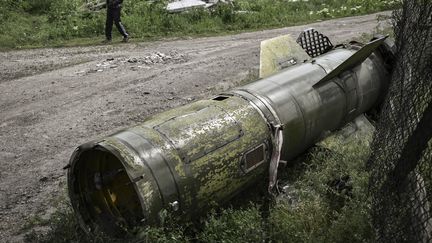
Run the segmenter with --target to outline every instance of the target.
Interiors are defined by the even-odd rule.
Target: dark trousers
[[[113,23],[115,24],[118,30],[123,37],[127,37],[128,35],[124,27],[121,22],[120,16],[121,10],[121,8],[107,8],[107,14],[105,32],[106,38],[107,40],[111,40],[112,38],[112,31]]]

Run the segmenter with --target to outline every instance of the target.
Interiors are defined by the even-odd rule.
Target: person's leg
[[[114,22],[118,30],[122,36],[126,39],[128,38],[128,35],[124,27],[121,22],[121,16],[120,18],[121,12],[121,8],[118,8],[113,10],[113,16]]]
[[[113,14],[113,9],[111,9],[107,8],[107,14],[106,21],[105,32],[106,40],[110,41],[112,38],[112,29],[114,17]]]

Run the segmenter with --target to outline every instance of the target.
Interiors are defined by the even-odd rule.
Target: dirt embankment
[[[28,50],[0,53],[0,239],[8,241],[20,240],[20,230],[26,220],[37,215],[48,217],[53,210],[53,204],[65,191],[65,173],[63,169],[75,147],[87,141],[107,135],[118,130],[138,123],[149,115],[205,97],[233,86],[249,75],[250,70],[257,70],[259,63],[259,45],[262,40],[289,33],[296,37],[306,27],[314,27],[329,36],[335,43],[359,36],[363,33],[372,32],[378,24],[383,26],[390,25],[386,21],[378,23],[376,14],[320,22],[315,24],[227,36],[173,41],[104,46]]]

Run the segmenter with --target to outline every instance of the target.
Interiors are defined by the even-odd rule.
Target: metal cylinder
[[[353,54],[355,49],[340,48],[305,63],[296,65],[274,75],[207,100],[203,100],[150,117],[140,125],[116,133],[103,139],[85,144],[77,148],[71,158],[68,176],[69,193],[73,207],[82,227],[88,231],[98,228],[114,234],[121,234],[125,228],[158,223],[160,211],[166,210],[190,219],[205,211],[212,205],[226,201],[268,172],[268,164],[272,151],[272,126],[278,124],[284,125],[284,140],[281,159],[289,160],[305,150],[320,138],[324,132],[336,129],[371,108],[376,104],[386,85],[388,74],[379,56],[374,54],[354,68],[323,84],[318,83],[323,77]]]
[[[298,155],[313,144],[327,132],[339,128],[359,115],[374,107],[386,92],[389,72],[385,67],[383,61],[379,55],[374,53],[363,62],[354,68],[343,73],[329,82],[317,83],[332,70],[353,55],[358,48],[354,45],[349,49],[341,48],[319,57],[309,62],[290,68],[260,81],[235,89],[229,93],[246,98],[263,112],[267,120],[272,123],[279,123],[284,125],[284,141],[281,158],[287,161]]]

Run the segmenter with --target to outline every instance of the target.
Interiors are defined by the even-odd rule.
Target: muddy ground
[[[377,14],[355,17],[320,22],[315,24],[227,36],[181,40],[85,47],[26,50],[0,53],[0,240],[5,241],[21,241],[25,230],[21,230],[24,223],[37,215],[46,219],[55,209],[55,205],[65,194],[66,188],[64,167],[75,147],[90,140],[98,138],[138,123],[149,115],[199,99],[210,96],[234,86],[258,71],[259,62],[259,45],[262,40],[288,33],[297,36],[300,31],[308,27],[313,27],[328,35],[334,43],[348,40],[390,24],[385,20],[377,21]],[[389,11],[378,15],[390,15]]]

